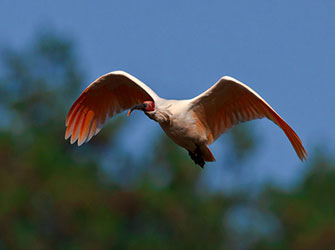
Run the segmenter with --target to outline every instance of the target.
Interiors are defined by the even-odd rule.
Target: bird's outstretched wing
[[[122,71],[114,71],[102,76],[89,85],[82,93],[72,106],[66,118],[66,128],[65,139],[67,139],[71,136],[70,142],[73,143],[77,140],[79,146],[85,142],[87,142],[100,131],[105,122],[114,115],[137,104],[143,103],[145,101],[154,101],[159,98],[156,93],[141,81],[127,73]]]
[[[210,143],[214,142],[219,136],[230,128],[238,123],[266,117],[278,125],[284,132],[290,141],[300,159],[302,160],[306,159],[307,153],[303,146],[301,141],[297,135],[289,125],[275,112],[271,106],[254,91],[246,85],[231,77],[226,76],[222,78],[208,90],[191,100],[191,109],[195,111],[202,123],[209,129],[210,139]]]

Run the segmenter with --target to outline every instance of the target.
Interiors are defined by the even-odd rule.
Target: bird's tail
[[[216,161],[213,155],[210,150],[207,146],[201,146],[200,148],[200,152],[202,157],[204,161],[208,162],[212,162]]]

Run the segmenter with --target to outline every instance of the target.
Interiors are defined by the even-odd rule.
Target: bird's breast
[[[192,151],[196,148],[196,144],[200,145],[208,143],[208,138],[206,129],[201,122],[191,111],[187,113],[183,113],[176,115],[171,116],[169,122],[164,123],[160,123],[160,125],[165,132],[174,142],[180,146]]]

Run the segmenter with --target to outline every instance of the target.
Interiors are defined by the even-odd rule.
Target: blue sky
[[[122,69],[134,75],[149,85],[162,97],[177,99],[190,98],[204,91],[217,81],[222,75],[230,75],[247,84],[258,92],[293,128],[301,138],[309,154],[313,154],[313,147],[317,144],[327,144],[329,152],[335,153],[335,100],[334,74],[335,66],[335,1],[298,0],[220,1],[91,1],[39,0],[31,1],[1,0],[0,5],[0,46],[24,47],[29,43],[40,28],[51,28],[74,39],[83,66],[87,71],[87,85],[100,75],[113,70]],[[251,162],[250,173],[250,180],[266,177],[282,182],[292,179],[303,167],[284,134],[278,127],[266,120],[253,121],[257,134],[263,135],[260,145]],[[136,143],[128,143],[134,140],[140,143],[144,135],[152,139],[160,128],[141,114],[136,114],[133,119],[129,120],[127,129],[134,131],[133,137],[122,136],[125,142],[123,146],[130,150]],[[220,173],[213,181],[219,183],[226,179],[221,152],[226,139],[224,135],[212,148],[217,160],[207,171],[211,173]],[[138,123],[142,124],[139,129],[133,130]]]

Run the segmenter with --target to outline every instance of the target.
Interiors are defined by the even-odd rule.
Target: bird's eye
[[[147,102],[143,103],[145,108],[145,111],[154,111],[155,109],[155,107],[154,102],[150,101],[145,101]]]

